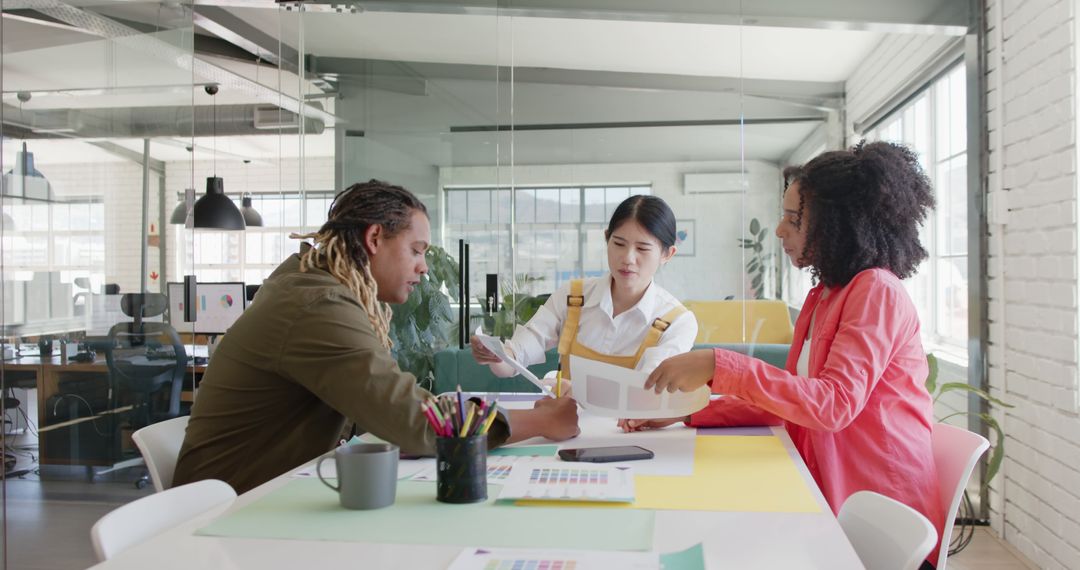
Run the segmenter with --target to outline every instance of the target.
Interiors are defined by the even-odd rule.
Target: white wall
[[[651,183],[653,194],[667,201],[678,219],[694,219],[697,233],[696,255],[692,257],[677,256],[657,275],[657,281],[679,299],[716,299],[731,295],[742,299],[750,287],[742,269],[745,265],[744,250],[738,248],[737,239],[745,236],[751,217],[757,217],[764,227],[772,231],[779,216],[780,172],[776,165],[763,162],[747,162],[746,169],[751,189],[747,194],[683,194],[683,173],[740,171],[738,161],[705,162],[515,166],[513,170],[513,183],[519,187],[537,184],[606,184]],[[492,185],[498,180],[505,184],[510,181],[505,172],[500,179],[494,167],[453,167],[440,169],[440,187],[451,185]],[[772,249],[774,263],[778,250],[776,238],[770,237],[765,240]],[[768,284],[765,294],[771,298],[774,287]]]
[[[1013,410],[995,412],[1008,435],[1002,476],[993,482],[992,526],[1040,568],[1080,568],[1080,421],[1077,414],[1077,386],[1076,79],[1075,0],[1041,0],[1022,2],[988,1],[987,16],[989,31],[987,89],[990,152],[989,209],[990,221],[989,266],[990,319],[989,378],[992,393],[1016,405]]]

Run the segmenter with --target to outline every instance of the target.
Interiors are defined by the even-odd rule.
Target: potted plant
[[[927,390],[933,398],[935,405],[944,394],[956,391],[966,392],[994,405],[1006,408],[1013,408],[1014,406],[992,396],[985,391],[962,382],[949,382],[938,385],[937,381],[940,369],[937,357],[932,354],[927,354],[929,372],[925,384]],[[1000,469],[1004,454],[1005,435],[998,421],[989,413],[953,412],[937,420],[943,422],[954,417],[976,415],[994,432],[996,441],[991,450],[984,479],[981,482],[983,493]],[[949,553],[951,555],[961,551],[970,541],[975,528],[971,523],[975,518],[974,508],[966,490],[957,515],[957,530],[954,534]]]
[[[769,261],[772,257],[772,252],[765,253],[764,241],[768,234],[768,228],[762,227],[757,218],[751,218],[749,226],[749,238],[742,238],[738,239],[740,248],[749,250],[749,257],[746,262],[746,272],[750,279],[752,298],[757,299],[765,299],[765,276]]]

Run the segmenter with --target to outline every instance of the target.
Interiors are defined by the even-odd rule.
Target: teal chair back
[[[435,354],[435,372],[434,393],[440,393],[456,390],[459,384],[464,391],[479,392],[540,392],[537,388],[520,376],[509,378],[499,378],[492,374],[488,366],[477,363],[473,358],[470,349],[449,348]],[[789,344],[760,344],[756,345],[736,344],[717,344],[715,345],[698,345],[693,348],[722,348],[754,356],[774,366],[783,368],[786,362]],[[538,378],[558,367],[558,352],[553,348],[546,353],[546,362],[528,367]]]

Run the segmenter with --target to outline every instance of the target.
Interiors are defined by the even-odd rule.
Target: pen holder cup
[[[487,500],[487,434],[462,438],[448,437],[437,437],[436,442],[437,484],[436,499],[441,502],[452,503],[468,503],[481,502]]]

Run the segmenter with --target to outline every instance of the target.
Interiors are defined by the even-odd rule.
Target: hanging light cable
[[[194,228],[201,228],[229,230],[241,230],[245,229],[244,217],[233,201],[225,195],[223,179],[217,176],[216,169],[216,99],[213,99],[213,176],[207,178],[206,193],[195,202],[193,210]],[[212,97],[218,93],[218,87],[215,83],[205,87],[206,93]]]

